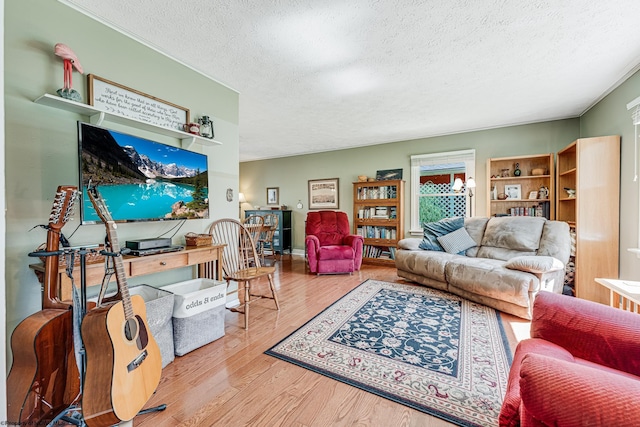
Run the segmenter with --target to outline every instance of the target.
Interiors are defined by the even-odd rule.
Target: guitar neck
[[[106,224],[108,238],[111,246],[112,252],[118,254],[113,260],[114,262],[114,269],[119,292],[122,300],[126,320],[134,317],[134,314],[129,292],[124,265],[120,251],[120,247],[116,231],[116,226],[114,221],[107,221]]]
[[[49,220],[46,247],[46,252],[54,252],[59,250],[60,238],[61,229],[73,212],[75,199],[77,192],[77,188],[73,186],[60,186],[57,190]],[[59,284],[58,280],[59,264],[59,255],[45,257],[45,270],[43,283],[42,306],[43,309],[68,309],[72,306],[61,301],[59,297]]]

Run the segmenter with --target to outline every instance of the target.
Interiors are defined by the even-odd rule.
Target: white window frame
[[[410,217],[410,235],[422,235],[422,226],[419,222],[419,214],[418,212],[419,206],[420,171],[422,166],[452,163],[465,163],[465,177],[475,177],[475,149],[470,149],[456,151],[417,155],[411,155],[411,178]],[[475,212],[475,201],[476,197],[466,198],[467,212],[471,211]]]

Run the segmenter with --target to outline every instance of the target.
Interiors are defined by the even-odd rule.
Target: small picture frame
[[[534,190],[529,193],[528,199],[537,199],[538,197],[538,191]]]
[[[279,203],[279,187],[267,187],[266,191],[267,199],[267,205],[278,205]]]
[[[309,180],[308,183],[309,209],[339,209],[339,178],[327,179]]]
[[[403,170],[401,167],[400,169],[380,170],[379,169],[376,173],[376,180],[380,181],[383,180],[401,180],[403,176]]]
[[[519,184],[506,184],[504,187],[504,192],[507,197],[508,200],[519,200],[522,198],[521,193],[521,185]]]

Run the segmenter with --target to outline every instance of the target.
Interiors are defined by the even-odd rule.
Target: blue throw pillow
[[[443,247],[440,244],[437,239],[439,237],[450,233],[464,227],[464,217],[455,217],[453,218],[446,218],[436,222],[424,223],[423,226],[423,239],[419,246],[419,249],[437,251],[444,251]]]

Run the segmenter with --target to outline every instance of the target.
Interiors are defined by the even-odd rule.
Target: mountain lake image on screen
[[[119,222],[171,220],[209,218],[207,156],[177,147],[127,134],[84,123],[78,122],[79,167],[80,185],[82,189],[81,220],[83,224],[97,223],[101,221],[94,209],[87,195],[87,185],[96,186],[105,202],[114,221]]]

